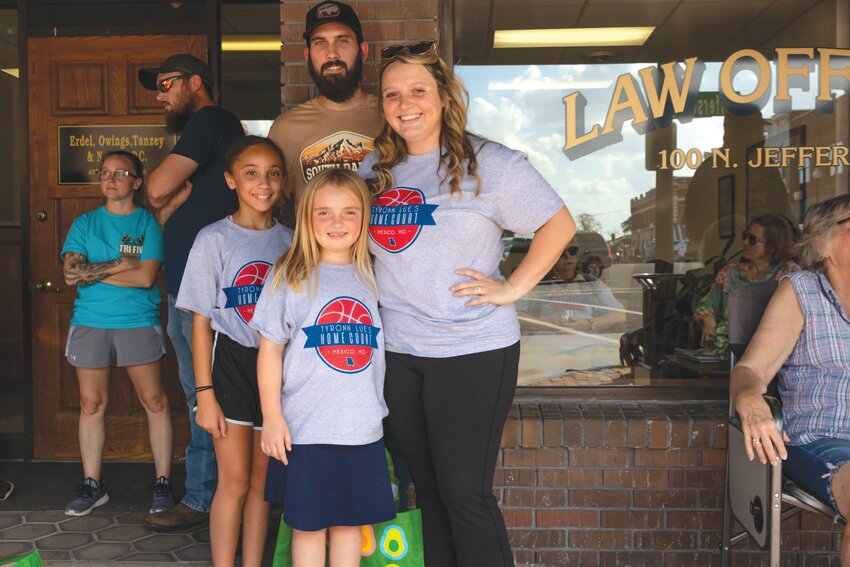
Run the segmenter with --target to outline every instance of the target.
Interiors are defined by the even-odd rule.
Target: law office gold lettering
[[[748,168],[784,168],[804,163],[814,167],[850,167],[850,149],[845,145],[831,145],[829,146],[788,146],[755,148],[745,164]],[[714,148],[705,154],[697,148],[684,149],[662,150],[658,153],[658,170],[679,170],[685,168],[696,169],[708,162],[711,169],[737,169],[741,164],[733,161],[730,148]]]
[[[563,151],[568,158],[573,160],[622,140],[622,126],[628,119],[636,132],[643,134],[657,127],[667,126],[674,118],[683,124],[693,120],[705,66],[699,58],[689,58],[683,61],[668,62],[657,67],[646,67],[638,71],[639,79],[630,73],[617,76],[604,124],[594,124],[588,131],[585,126],[586,98],[578,91],[564,97],[566,141]],[[790,112],[792,101],[791,89],[808,90],[812,72],[817,73],[816,112],[832,113],[835,100],[832,90],[850,91],[850,50],[827,48],[777,48],[774,56],[775,72],[765,54],[752,49],[742,49],[729,56],[721,66],[718,79],[721,104],[733,115],[746,115],[762,109],[770,100],[770,86],[776,73],[776,92],[773,100],[775,112]],[[749,92],[737,92],[733,86],[735,76],[746,69],[756,76],[756,86]]]
[[[75,136],[71,135],[69,138],[69,147],[94,147],[93,135],[85,135]]]

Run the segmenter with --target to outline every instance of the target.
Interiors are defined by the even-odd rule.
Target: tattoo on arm
[[[79,285],[89,285],[99,282],[108,277],[123,270],[117,269],[123,262],[121,258],[104,262],[94,263],[89,263],[84,255],[73,252],[66,252],[64,259],[63,271],[65,279],[68,284]]]

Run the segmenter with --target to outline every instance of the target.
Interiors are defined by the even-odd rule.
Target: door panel
[[[31,282],[33,330],[34,450],[35,458],[79,459],[77,431],[79,396],[75,370],[64,360],[64,349],[76,288],[64,284],[59,253],[72,222],[79,215],[100,205],[100,194],[97,184],[59,185],[58,126],[159,125],[163,123],[162,107],[155,101],[155,94],[142,88],[136,78],[139,67],[153,67],[173,53],[188,52],[204,59],[206,40],[205,36],[125,36],[109,37],[32,38],[28,40],[28,71],[30,160]],[[104,459],[151,460],[145,412],[138,401],[125,371],[113,368],[111,376]],[[163,363],[163,379],[169,397],[175,429],[175,455],[181,454],[189,437],[185,399],[179,384],[176,361],[170,349]],[[162,324],[166,323],[166,303],[163,295]],[[157,163],[144,163],[148,173]]]

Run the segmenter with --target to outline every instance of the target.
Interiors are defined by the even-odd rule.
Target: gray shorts
[[[115,360],[118,367],[125,367],[151,363],[160,360],[164,355],[166,350],[162,327],[154,326],[126,329],[106,329],[81,326],[71,326],[66,344],[65,357],[72,366],[86,368],[110,368]]]

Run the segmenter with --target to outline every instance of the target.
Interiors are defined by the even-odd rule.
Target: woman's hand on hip
[[[482,304],[505,305],[515,302],[519,298],[513,286],[507,281],[502,279],[484,275],[474,270],[468,269],[461,269],[456,271],[457,275],[465,276],[472,279],[453,285],[450,289],[454,296],[460,297],[467,296],[473,297],[470,301],[466,302],[465,306],[474,306]]]

